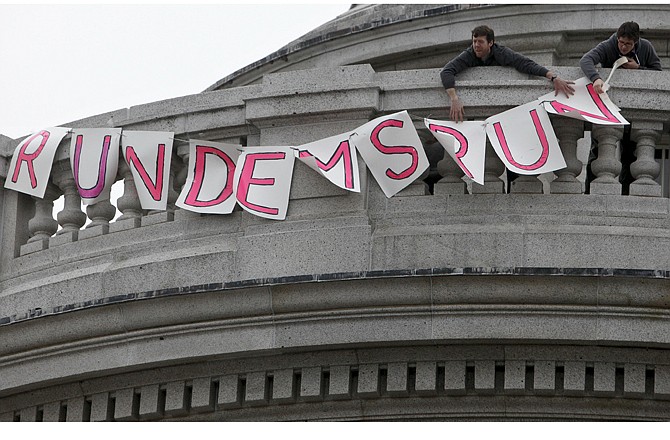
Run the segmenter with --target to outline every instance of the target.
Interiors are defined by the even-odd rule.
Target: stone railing
[[[141,209],[129,169],[121,164],[117,178],[124,191],[115,208],[108,201],[82,208],[69,165],[67,137],[58,148],[46,197],[38,200],[10,190],[0,190],[0,402],[0,420],[31,419],[106,420],[206,413],[220,407],[242,408],[230,417],[252,417],[246,404],[274,414],[276,399],[301,405],[302,399],[329,402],[331,393],[347,399],[400,393],[412,399],[425,391],[439,397],[495,389],[523,394],[524,379],[550,393],[628,397],[626,412],[645,399],[667,400],[670,362],[663,351],[642,361],[633,351],[625,360],[615,353],[575,359],[571,349],[554,355],[553,344],[646,347],[667,346],[667,281],[670,276],[670,204],[658,182],[662,172],[653,157],[668,147],[670,76],[667,72],[615,72],[611,97],[631,124],[630,128],[603,128],[565,118],[551,118],[568,166],[553,176],[522,177],[507,187],[500,159],[488,152],[485,185],[468,184],[424,128],[422,118],[447,119],[448,100],[435,69],[377,73],[365,65],[270,75],[261,84],[142,105],[68,124],[74,127],[114,126],[132,130],[175,131],[169,210],[149,213]],[[361,161],[361,194],[339,189],[301,163],[296,162],[286,221],[269,221],[238,210],[229,215],[201,215],[173,207],[185,179],[189,138],[249,145],[298,145],[352,130],[375,117],[403,110],[411,113],[433,166],[427,176],[387,199]],[[457,83],[468,117],[477,120],[531,101],[551,90],[546,80],[522,76],[510,69],[487,68],[468,71]],[[340,362],[335,354],[283,364],[275,371],[259,357],[361,345],[433,344],[503,341],[541,344],[536,353],[510,358],[484,350],[474,358],[464,353],[396,354]],[[637,143],[629,195],[622,195],[617,144]],[[18,142],[1,139],[0,180],[5,181],[10,156]],[[599,145],[593,180],[584,182],[586,154],[594,141]],[[222,357],[229,360],[181,369],[174,365]],[[561,76],[575,79],[582,75],[577,68],[557,67]],[[458,362],[458,386],[449,389],[452,362]],[[482,375],[482,382],[460,383],[461,375]],[[175,372],[147,370],[157,365],[170,366]],[[36,395],[21,392],[53,383]],[[73,382],[77,377],[94,378],[83,384]]]
[[[108,200],[82,208],[69,165],[69,136],[60,144],[44,200],[3,189],[1,291],[5,297],[24,291],[36,277],[57,282],[71,277],[108,274],[112,266],[134,271],[155,264],[159,274],[168,261],[174,276],[146,279],[114,277],[119,289],[104,287],[109,295],[202,283],[312,274],[425,267],[612,267],[628,269],[669,270],[670,261],[657,245],[669,241],[668,202],[658,181],[661,169],[653,155],[668,145],[670,78],[666,72],[620,72],[614,75],[611,97],[631,123],[630,128],[593,126],[566,117],[551,118],[568,166],[551,176],[520,176],[506,194],[503,164],[488,147],[485,185],[466,184],[460,171],[423,126],[422,117],[446,118],[448,101],[435,70],[375,73],[369,66],[354,66],[325,71],[315,70],[269,75],[261,85],[207,93],[135,107],[72,123],[81,127],[113,126],[139,130],[173,130],[176,137],[168,211],[143,212],[128,168],[121,160],[118,176],[124,191],[117,203],[120,217]],[[228,216],[205,216],[174,208],[174,202],[185,181],[189,137],[251,145],[298,145],[353,129],[378,115],[407,109],[413,115],[432,162],[429,185],[420,180],[388,200],[365,170],[362,174],[362,193],[353,195],[335,187],[300,163],[296,164],[287,220],[283,222],[264,221],[239,210]],[[509,68],[474,69],[461,77],[458,85],[469,119],[479,119],[533,100],[551,90],[547,80],[525,77]],[[600,235],[609,251],[579,258],[557,248],[535,257],[523,226],[548,227],[546,238],[554,234],[596,246]],[[436,230],[440,224],[459,225],[463,238],[481,233],[492,239],[477,240],[474,250],[446,260],[433,239],[444,234]],[[636,160],[631,166],[630,195],[622,196],[617,148],[623,141],[636,143]],[[593,139],[599,146],[589,193],[584,195],[585,156]],[[514,243],[515,234],[523,239],[514,245],[525,249],[526,259],[513,258],[495,242],[504,235]],[[339,249],[349,256],[313,259],[315,245],[322,249]],[[219,255],[215,267],[193,266],[194,256]],[[388,240],[413,246],[392,257],[386,248]],[[581,73],[577,68],[555,68],[563,77],[576,79]],[[643,257],[627,258],[631,244],[627,240],[637,241]],[[285,258],[297,241],[306,256]],[[53,216],[54,201],[62,196],[62,209]],[[5,154],[10,154],[18,141],[5,142]],[[3,317],[19,311],[0,307]],[[26,309],[41,306],[40,300]],[[509,225],[507,232],[495,229]]]

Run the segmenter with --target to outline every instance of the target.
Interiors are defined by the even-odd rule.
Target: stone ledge
[[[539,267],[466,267],[464,268],[435,268],[392,270],[380,270],[357,272],[349,272],[252,279],[178,287],[149,291],[123,294],[76,303],[66,304],[48,309],[37,308],[23,314],[0,317],[0,327],[27,321],[41,317],[114,304],[156,298],[255,288],[275,286],[289,286],[298,284],[343,281],[374,280],[400,278],[446,277],[460,276],[506,276],[557,277],[632,278],[670,280],[670,270],[650,270],[607,268],[561,268]]]

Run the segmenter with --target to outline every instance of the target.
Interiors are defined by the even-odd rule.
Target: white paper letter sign
[[[360,192],[360,179],[356,149],[349,140],[352,133],[346,133],[299,146],[297,155],[300,160],[326,178],[338,187],[355,192]]]
[[[620,113],[620,109],[610,100],[606,93],[598,94],[594,89],[592,84],[585,76],[576,81],[573,87],[576,93],[568,99],[562,93],[554,97],[554,91],[539,98],[547,112],[561,115],[601,125],[624,125],[629,124]]]
[[[486,139],[486,134],[485,123],[482,121],[466,121],[459,123],[448,121],[425,119],[424,123],[434,136],[465,174],[467,176],[478,184],[484,185],[484,174]]]
[[[73,176],[84,205],[92,204],[104,199],[108,198],[108,190],[115,181],[118,167],[120,128],[91,128],[87,129],[74,129],[70,147],[70,160],[73,172]]]
[[[287,211],[295,157],[294,151],[289,147],[247,147],[243,151],[238,160],[234,183],[236,190],[237,201],[244,210],[261,217],[277,220],[285,219]]]
[[[54,157],[58,146],[70,129],[59,127],[51,127],[32,134],[18,145],[12,157],[8,174],[5,184],[5,188],[28,194],[36,197],[43,198],[51,172]]]
[[[214,214],[228,214],[232,212],[236,203],[234,192],[233,180],[236,168],[236,163],[240,155],[241,146],[237,145],[193,140],[190,143],[190,152],[187,179],[176,202],[176,206],[194,212]]]
[[[430,165],[418,135],[411,119],[407,112],[403,112],[381,117],[367,123],[355,130],[352,140],[378,183],[388,199],[406,187],[419,177]]]
[[[557,140],[547,113],[537,100],[488,118],[486,131],[494,150],[509,170],[526,175],[536,175],[564,168],[566,165]]]
[[[167,132],[123,131],[121,140],[122,154],[131,171],[135,184],[142,208],[154,210],[165,210],[167,206],[169,175],[172,153],[173,133]]]

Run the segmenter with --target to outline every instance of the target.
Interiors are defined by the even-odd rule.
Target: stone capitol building
[[[129,167],[120,159],[117,180],[124,189],[115,209],[108,200],[83,207],[71,171],[68,134],[57,150],[44,199],[3,188],[19,140],[0,135],[0,421],[487,421],[649,421],[670,419],[670,4],[512,5],[358,5],[274,53],[218,81],[202,93],[139,105],[62,125],[75,128],[100,127],[174,132],[168,210],[142,210]],[[484,185],[471,183],[423,124],[423,118],[449,119],[449,98],[440,80],[440,69],[470,44],[472,28],[485,23],[495,30],[496,40],[573,81],[583,76],[578,64],[582,55],[630,20],[636,21],[659,55],[664,71],[615,71],[610,96],[630,125],[604,126],[552,115],[551,121],[567,166],[549,175],[519,177],[508,189],[504,163],[487,147]],[[231,215],[204,215],[178,208],[174,204],[186,180],[190,145],[177,139],[200,139],[248,146],[299,145],[347,132],[373,119],[405,110],[411,115],[431,165],[427,173],[389,199],[359,157],[361,193],[342,190],[296,160],[287,216],[283,221],[265,220],[237,208]],[[505,67],[479,67],[457,75],[457,87],[471,120],[482,120],[553,91],[550,81]],[[622,148],[635,149],[629,192],[619,182]],[[591,145],[598,145],[592,181],[584,170]]]

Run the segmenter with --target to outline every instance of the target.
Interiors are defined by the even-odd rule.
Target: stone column
[[[662,197],[662,187],[655,180],[658,176],[660,172],[660,164],[656,162],[654,156],[655,154],[656,144],[660,139],[663,127],[663,123],[639,123],[633,122],[631,137],[636,144],[636,161],[631,164],[630,168],[631,174],[636,180],[630,184],[629,194],[639,196],[658,197]]]
[[[421,196],[430,194],[428,184],[424,180],[429,176],[430,170],[426,169],[419,177],[406,187],[394,195],[394,197],[415,196]]]
[[[445,151],[444,158],[438,162],[437,169],[440,175],[443,176],[434,186],[434,195],[455,194],[466,194],[466,184],[463,178],[465,174],[451,156]]]
[[[110,188],[106,192],[106,198],[95,203],[87,206],[86,210],[88,217],[91,221],[85,228],[90,231],[86,233],[87,236],[94,235],[101,235],[109,232],[110,221],[116,216],[116,208],[111,204],[110,197]]]
[[[562,117],[551,120],[562,151],[566,164],[565,168],[555,171],[556,179],[550,183],[550,192],[553,194],[579,194],[583,193],[582,184],[576,177],[582,172],[583,164],[577,157],[577,152],[578,140],[584,137],[584,122],[566,117]]]
[[[146,216],[142,217],[141,226],[145,226],[174,220],[175,204],[178,197],[178,193],[174,189],[175,180],[176,176],[175,165],[173,165],[175,162],[173,157],[170,163],[171,165],[168,173],[166,185],[168,186],[168,197],[166,210],[149,210]],[[181,168],[186,168],[182,166]]]
[[[63,210],[57,214],[57,219],[62,229],[57,233],[57,237],[52,238],[50,245],[55,245],[78,240],[79,231],[86,221],[86,215],[82,210],[81,198],[78,192],[68,159],[54,164],[52,173],[54,182],[62,191],[64,195],[64,203]]]
[[[133,178],[132,173],[125,160],[119,160],[118,167],[118,173],[124,181],[124,192],[122,196],[117,199],[117,207],[122,214],[111,226],[110,232],[114,232],[129,229],[136,228],[140,226],[143,213]]]
[[[60,190],[49,182],[43,198],[33,197],[35,205],[35,215],[29,220],[28,225],[30,236],[28,240],[28,244],[21,247],[21,255],[49,248],[49,240],[51,236],[55,234],[58,228],[58,223],[53,217],[54,202],[60,195]]]
[[[539,180],[538,175],[518,175],[517,178],[510,182],[508,177],[508,185],[512,185],[511,186],[509,193],[524,194],[543,194],[543,183]]]
[[[616,126],[606,126],[593,124],[592,135],[598,142],[598,158],[592,162],[591,167],[593,172],[596,177],[590,185],[590,194],[616,195],[621,195],[622,186],[618,179],[622,166],[620,161],[616,155],[617,144],[620,142],[623,136],[623,128]]]
[[[500,194],[504,192],[504,183],[500,178],[506,168],[503,163],[497,155],[488,140],[486,141],[484,185],[480,185],[476,183],[472,182],[472,194],[487,194],[491,193]]]

